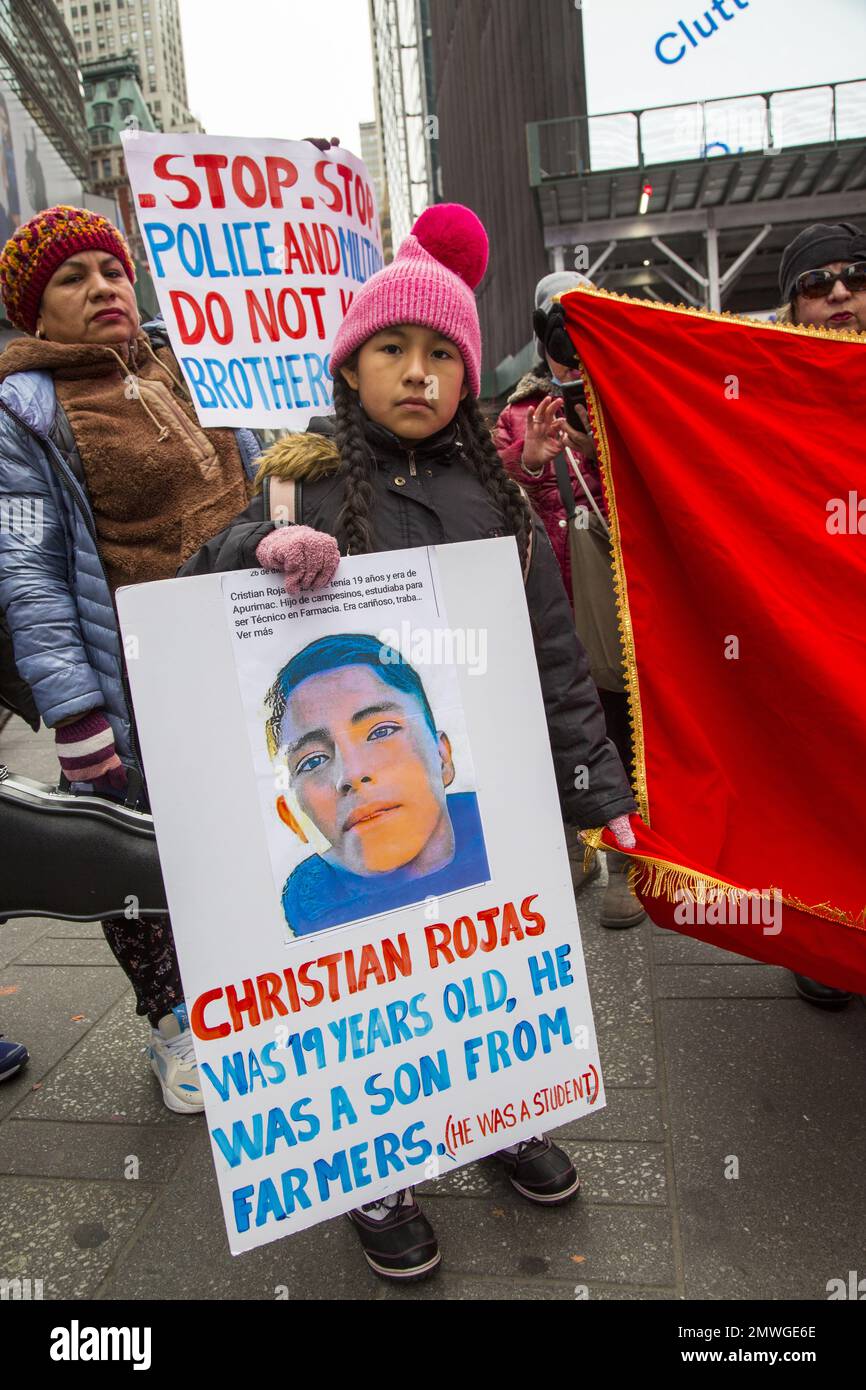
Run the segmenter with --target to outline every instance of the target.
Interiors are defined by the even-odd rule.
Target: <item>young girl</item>
[[[313,422],[310,433],[281,440],[264,458],[258,478],[293,480],[293,524],[277,526],[265,516],[261,497],[183,567],[181,574],[194,574],[256,567],[283,570],[290,592],[321,587],[332,579],[341,556],[514,534],[524,570],[526,596],[564,820],[584,828],[608,824],[625,849],[635,844],[627,816],[636,809],[619,756],[605,736],[605,721],[584,651],[578,642],[557,563],[542,524],[532,515],[520,488],[503,469],[479,407],[481,340],[474,291],[486,270],[489,243],[482,224],[468,208],[442,204],[421,214],[393,262],[371,278],[354,298],[332,348],[335,418]],[[394,1279],[418,1279],[433,1271],[440,1261],[436,1237],[409,1189],[350,1213],[368,1262],[377,1274]],[[500,1155],[515,1189],[527,1199],[548,1205],[566,1201],[578,1191],[579,1180],[568,1156],[543,1137],[504,1149]],[[574,777],[577,766],[587,768],[587,779]]]

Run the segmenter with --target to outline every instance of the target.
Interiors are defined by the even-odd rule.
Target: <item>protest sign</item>
[[[332,398],[329,362],[331,344],[357,289],[382,265],[381,239],[373,186],[362,161],[340,147],[321,152],[309,142],[134,131],[122,132],[125,161],[160,308],[202,425],[304,429],[311,417],[330,412]]]
[[[255,570],[134,586],[118,593],[135,708],[231,1251],[237,1254],[600,1109],[604,1095],[563,829],[520,569],[512,537],[345,559],[326,589],[291,600],[277,575]]]

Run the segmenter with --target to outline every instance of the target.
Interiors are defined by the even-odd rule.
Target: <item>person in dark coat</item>
[[[435,205],[420,216],[392,264],[373,276],[355,297],[332,347],[335,413],[331,438],[323,421],[314,432],[276,444],[263,465],[268,475],[294,484],[288,524],[277,527],[265,516],[261,498],[182,567],[181,574],[197,574],[254,567],[284,570],[291,591],[321,587],[332,578],[341,556],[510,535],[517,541],[561,803],[565,817],[581,828],[608,824],[625,848],[635,845],[628,818],[636,808],[619,756],[605,735],[604,718],[548,538],[517,484],[503,469],[478,406],[481,346],[474,291],[487,265],[487,236],[475,215],[459,205]],[[441,1256],[432,1229],[409,1189],[350,1213],[370,1267],[382,1277],[403,1280],[424,1277],[437,1267]],[[522,1196],[545,1205],[570,1199],[580,1184],[568,1156],[541,1136],[500,1153],[514,1187]]]
[[[493,438],[504,466],[527,493],[533,507],[542,520],[558,560],[568,597],[573,598],[573,582],[567,514],[555,466],[566,445],[570,447],[581,476],[577,478],[569,465],[569,485],[577,508],[586,510],[590,498],[606,521],[608,512],[587,411],[579,402],[573,410],[582,427],[579,431],[565,416],[564,397],[581,380],[578,366],[557,361],[538,338],[539,360],[532,372],[523,377],[497,420]],[[609,851],[605,856],[609,881],[601,904],[600,924],[611,929],[632,928],[645,920],[646,913],[627,882],[628,859]],[[631,735],[627,696],[620,690],[598,689],[608,731],[627,770],[631,771]],[[593,282],[579,272],[559,271],[544,276],[536,286],[533,322],[537,332],[542,329],[557,296]],[[572,879],[576,892],[600,873],[598,857],[587,867],[579,856],[571,856]]]
[[[567,515],[557,481],[554,462],[566,442],[570,445],[580,468],[582,477],[603,515],[607,516],[606,502],[596,460],[595,446],[585,408],[577,407],[583,426],[581,432],[568,424],[563,413],[563,386],[567,378],[558,381],[549,361],[542,355],[531,370],[521,378],[500,414],[493,432],[494,442],[504,466],[526,492],[532,506],[544,525],[560,566],[566,593],[572,593],[570,550],[567,533]],[[554,296],[591,282],[577,272],[555,272],[540,279],[535,292],[536,311],[547,312]],[[571,477],[571,486],[576,506],[586,506],[586,494],[578,478]],[[580,374],[566,369],[570,379]]]
[[[823,328],[833,332],[866,332],[866,232],[852,223],[830,224],[818,223],[805,228],[783,250],[779,270],[779,286],[784,306],[777,315],[778,321]],[[801,997],[815,1006],[833,1010],[845,1007],[852,1001],[853,995],[794,972],[794,984]]]

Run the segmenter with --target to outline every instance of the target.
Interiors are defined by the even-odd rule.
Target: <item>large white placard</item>
[[[122,133],[127,169],[154,283],[173,348],[183,371],[202,425],[303,429],[311,418],[331,410],[330,347],[355,293],[382,265],[381,236],[372,182],[358,157],[338,147],[321,152],[309,142],[153,133],[136,130]]]
[[[343,559],[332,584],[303,603],[288,598],[276,577],[257,570],[124,588],[118,597],[136,713],[231,1249],[238,1254],[603,1107],[604,1096],[569,867],[520,568],[512,538]],[[325,874],[326,893],[284,895],[290,880],[318,883]]]

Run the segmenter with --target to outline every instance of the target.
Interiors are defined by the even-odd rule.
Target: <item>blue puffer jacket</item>
[[[58,443],[71,436],[66,418],[56,399],[52,374],[40,370],[14,373],[0,384],[0,537],[0,610],[5,610],[18,671],[31,688],[39,714],[49,727],[60,720],[103,707],[111,724],[119,756],[126,766],[140,769],[127,690],[120,631],[113,602],[97,546],[95,521],[87,493]],[[260,448],[252,432],[241,429],[235,433],[245,469],[251,476]],[[167,344],[164,326],[158,322],[143,325],[155,347]]]

